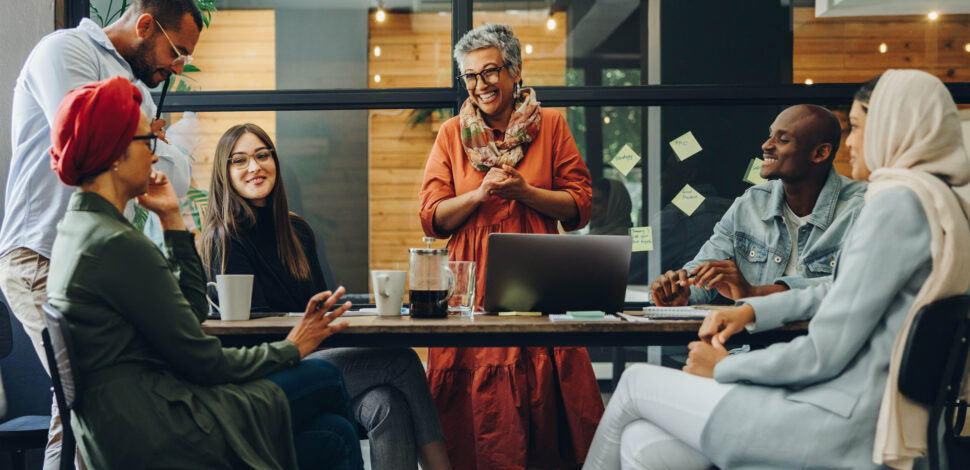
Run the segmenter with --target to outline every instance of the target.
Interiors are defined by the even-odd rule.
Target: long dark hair
[[[255,135],[271,151],[276,168],[276,181],[267,199],[271,210],[279,257],[287,271],[296,279],[305,280],[310,277],[310,267],[303,249],[293,229],[292,219],[298,216],[289,212],[282,171],[276,149],[270,136],[256,124],[246,123],[229,128],[221,137],[216,148],[210,185],[209,206],[202,229],[200,250],[203,263],[208,273],[221,273],[225,271],[228,240],[243,230],[255,227],[256,217],[251,205],[235,191],[229,178],[229,158],[238,140],[247,133]],[[213,257],[218,257],[218,270],[214,269]]]
[[[853,98],[855,101],[859,101],[863,109],[868,113],[869,103],[872,94],[882,74],[880,74],[864,83],[854,94]]]

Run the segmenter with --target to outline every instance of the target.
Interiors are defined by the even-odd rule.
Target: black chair
[[[968,314],[970,310],[970,296],[960,295],[936,301],[923,307],[916,314],[907,336],[898,378],[898,388],[903,395],[929,408],[929,424],[927,432],[928,458],[931,469],[950,468],[970,468],[970,439],[959,437],[969,405],[958,398],[968,351]],[[948,467],[941,467],[939,426],[942,417],[944,424],[943,443],[944,457],[949,463]]]
[[[0,451],[11,452],[13,467],[20,470],[26,469],[26,451],[30,449],[44,448],[47,442],[48,432],[51,416],[43,415],[23,415],[4,422],[0,424]],[[5,304],[0,303],[0,359],[6,358],[13,351],[14,333],[8,308]],[[29,353],[34,356],[32,346]],[[4,386],[0,382],[0,387]]]
[[[50,305],[46,303],[43,308],[47,328],[43,332],[44,344],[63,429],[61,461],[59,466],[60,470],[69,470],[74,468],[74,457],[76,453],[76,441],[72,429],[71,410],[78,401],[80,394],[80,387],[79,376],[76,370],[76,359],[74,346],[67,322],[63,315]]]

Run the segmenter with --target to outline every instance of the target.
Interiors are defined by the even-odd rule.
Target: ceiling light
[[[966,52],[970,53],[970,43],[966,43],[968,44],[965,44],[964,48]]]
[[[533,46],[530,44],[526,44],[525,49],[525,53],[528,54],[532,54],[533,52]]]
[[[386,19],[386,13],[383,8],[379,8],[376,12],[375,17],[376,21],[379,22],[384,22]]]
[[[810,78],[806,78],[804,82],[807,85],[813,85],[814,83],[814,81]]]
[[[929,20],[937,20],[939,16],[938,12],[934,11],[930,11],[928,15]]]
[[[373,52],[374,56],[379,57],[381,54],[381,50],[380,46],[375,46]]]
[[[879,46],[879,52],[881,53],[885,53],[888,51],[888,47],[886,43],[881,43]]]
[[[381,75],[377,74],[375,74],[374,77],[374,81],[377,83],[381,82]]]
[[[554,30],[556,27],[556,21],[551,17],[549,17],[546,22],[546,26],[548,30]]]
[[[611,121],[610,117],[609,116],[605,116],[603,119],[603,120],[605,124],[609,124]]]

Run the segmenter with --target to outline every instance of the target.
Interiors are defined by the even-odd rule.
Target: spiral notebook
[[[709,310],[687,306],[675,307],[667,307],[649,306],[643,308],[643,316],[648,319],[657,320],[701,320],[705,318],[709,312]]]

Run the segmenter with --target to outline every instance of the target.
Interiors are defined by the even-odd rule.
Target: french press
[[[435,239],[431,237],[424,237],[423,241],[427,244],[427,248],[409,248],[410,257],[409,266],[409,282],[410,315],[414,318],[447,318],[448,302],[454,291],[454,275],[448,267],[448,250],[430,247]]]

